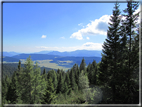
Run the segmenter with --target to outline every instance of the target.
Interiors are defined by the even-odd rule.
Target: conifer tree
[[[47,76],[45,68],[44,69],[42,74],[42,78],[46,81],[47,81]]]
[[[64,93],[64,87],[65,89],[64,84],[64,80],[62,74],[60,74],[60,77],[58,83],[57,93],[61,93],[59,92]]]
[[[2,102],[3,104],[7,104],[7,95],[9,84],[9,76],[8,78],[7,74],[5,78],[1,78],[3,79],[2,82]]]
[[[31,81],[32,81],[34,76],[33,67],[33,61],[29,58],[31,57],[27,58],[26,62],[25,63],[25,67],[19,78],[20,78],[20,85],[18,85],[19,83],[18,81],[17,86],[20,86],[18,88],[20,89],[16,91],[18,92],[16,93],[19,93],[19,96],[22,97],[18,99],[23,101],[21,102],[28,104],[32,104],[33,103],[32,100],[33,102],[32,97],[32,92],[31,94],[32,90],[32,85]]]
[[[89,81],[87,75],[85,75],[83,70],[82,70],[79,76],[79,90],[81,90],[89,88]]]
[[[18,97],[16,92],[17,88],[16,90],[16,83],[17,79],[16,70],[12,76],[12,80],[9,87],[8,86],[7,99],[8,100],[13,104],[17,104],[16,103]]]
[[[50,70],[49,72],[48,70],[47,77],[48,80],[51,76],[54,86],[54,87],[56,91],[58,83],[59,79],[57,82],[57,75],[55,71],[54,70]]]
[[[67,82],[65,82],[64,85],[64,89],[63,93],[67,94],[69,90],[68,87]]]
[[[81,63],[80,66],[80,71],[84,70],[85,72],[86,70],[86,66],[85,68],[86,64],[84,58],[83,58]]]
[[[46,71],[44,67],[43,74],[43,75],[46,74]]]
[[[45,84],[45,79],[42,79],[42,76],[40,75],[41,73],[41,71],[39,67],[38,66],[37,61],[35,67],[33,74],[34,72],[33,76],[34,75],[32,79],[31,80],[32,85],[31,83],[32,88],[31,86],[32,90],[31,92],[32,102],[34,104],[39,104],[41,101],[41,97],[42,99],[43,95],[45,92],[46,84],[45,86],[46,82]]]
[[[19,59],[18,69],[20,72],[21,68],[21,61]]]
[[[110,19],[111,22],[109,24],[109,28],[107,32],[107,38],[104,43],[103,46],[103,52],[102,59],[100,67],[100,77],[99,77],[102,82],[105,81],[105,84],[107,84],[107,86],[110,86],[112,90],[112,103],[115,103],[116,91],[117,78],[119,78],[119,61],[118,63],[119,56],[120,44],[119,40],[120,36],[120,17],[119,19],[120,12],[118,3],[116,3],[114,7],[113,14]]]
[[[73,69],[71,69],[70,73],[70,77],[72,90],[77,90],[78,89],[75,79],[75,75],[73,71]]]
[[[127,7],[124,11],[125,15],[122,15],[127,18],[123,21],[123,26],[125,26],[125,33],[128,40],[127,41],[127,45],[126,45],[128,50],[126,51],[128,52],[126,57],[125,65],[127,77],[127,95],[128,95],[126,99],[127,99],[125,103],[133,103],[133,97],[130,95],[134,94],[131,92],[132,75],[134,71],[138,64],[138,59],[137,55],[138,57],[137,53],[138,54],[136,50],[134,49],[135,47],[133,49],[133,40],[136,36],[137,35],[134,29],[136,28],[137,19],[138,15],[137,12],[135,15],[134,13],[138,7],[139,5],[139,3],[134,1],[128,1],[127,3]]]
[[[77,86],[78,84],[79,78],[78,73],[79,75],[78,71],[79,73],[78,66],[76,63],[73,67],[73,71],[75,75],[75,79]]]
[[[69,72],[66,73],[65,81],[67,85],[67,95],[68,93],[69,95],[68,91],[69,93],[71,89],[71,84],[69,76]],[[66,86],[65,87],[66,89]]]
[[[52,104],[57,103],[55,101],[56,95],[55,94],[56,92],[54,88],[54,84],[52,83],[52,79],[50,76],[48,80],[46,87],[47,85],[46,89],[43,99],[42,104]]]

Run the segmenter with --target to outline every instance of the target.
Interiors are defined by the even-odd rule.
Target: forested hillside
[[[95,60],[91,63],[86,66],[86,61],[83,57],[80,64],[74,64],[71,69],[65,72],[61,69],[56,70],[51,70],[47,72],[45,70],[41,73],[42,72],[38,66],[38,62],[34,68],[33,63],[29,55],[26,61],[24,67],[22,67],[20,60],[16,71],[13,72],[12,78],[8,77],[2,78],[2,103],[5,104],[139,104],[139,44],[139,32],[139,28],[136,26],[137,22],[137,18],[139,13],[134,14],[138,7],[139,3],[135,2],[130,2],[130,0],[127,4],[127,8],[123,10],[125,14],[122,15],[119,8],[119,4],[115,2],[114,8],[112,12],[112,16],[110,18],[111,23],[109,25],[107,32],[107,37],[103,44],[102,57],[100,62],[98,64]],[[125,16],[125,18],[119,17],[121,16]]]
[[[4,72],[2,72],[3,74],[4,79],[6,75],[10,77],[12,77],[12,76],[15,70],[16,72],[18,65],[18,63],[3,63],[2,71]],[[45,67],[40,67],[41,71],[42,74],[45,68],[46,73],[51,70],[53,69]],[[24,64],[21,64],[21,67],[24,67]],[[56,69],[53,70],[58,71]]]

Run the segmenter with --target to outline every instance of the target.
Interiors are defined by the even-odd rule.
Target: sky
[[[43,51],[47,50],[48,51],[58,51],[62,52],[66,51],[83,50],[83,49],[88,50],[102,50],[102,46],[107,36],[107,32],[109,19],[112,14],[113,6],[114,8],[114,3],[3,3],[3,51],[11,52],[9,51],[11,51],[23,53],[27,53]],[[120,11],[122,12],[126,7],[126,3],[120,3]]]

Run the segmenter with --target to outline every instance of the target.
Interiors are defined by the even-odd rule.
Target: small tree
[[[82,70],[79,76],[79,90],[83,90],[84,89],[89,88],[89,81],[87,75],[84,75],[84,71]]]

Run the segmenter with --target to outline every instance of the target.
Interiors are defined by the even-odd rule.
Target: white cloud
[[[107,35],[108,23],[111,23],[109,19],[110,19],[110,15],[104,15],[98,19],[94,19],[96,20],[92,21],[88,24],[87,24],[85,28],[84,27],[76,32],[73,33],[70,37],[70,38],[74,38],[79,40],[83,40],[83,36],[94,35],[94,36],[97,35]],[[134,14],[140,11],[140,5],[139,7]],[[140,17],[138,17],[137,23],[140,23]],[[125,19],[125,17],[122,17],[120,14],[120,16],[124,21]],[[84,25],[81,23],[77,25],[82,26]]]
[[[88,42],[82,45],[83,50],[84,49],[89,50],[102,50],[102,47],[103,43],[98,43]]]
[[[78,24],[78,26],[83,26],[83,23],[79,23],[81,24]]]
[[[87,37],[85,38],[89,40],[91,38]]]
[[[37,46],[36,48],[44,50],[54,50],[62,52],[65,51],[70,51],[81,50],[85,49],[86,50],[102,50],[102,47],[103,43],[99,43],[87,42],[88,43],[84,43],[84,44],[80,46],[70,47],[51,47],[41,46]]]
[[[65,39],[65,37],[61,37],[61,39]]]
[[[93,20],[95,21],[90,21],[92,22],[88,24],[87,23],[86,28],[81,28],[83,29],[79,30],[71,35],[70,38],[75,38],[79,40],[82,40],[83,38],[83,36],[88,35],[106,35],[107,33],[107,28],[109,20],[109,17],[111,16],[107,15],[103,15],[101,18],[97,19]]]
[[[69,37],[71,38],[75,38],[79,40],[82,40],[83,39],[80,29],[79,31],[74,33]]]
[[[41,39],[42,38],[46,38],[46,35],[42,35]]]

